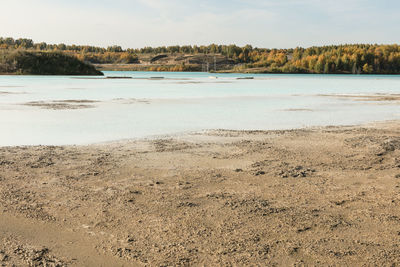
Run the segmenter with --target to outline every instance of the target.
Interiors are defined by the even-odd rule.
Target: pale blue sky
[[[22,37],[32,38],[35,42],[44,41],[50,43],[84,44],[106,46],[116,44],[135,48],[147,46],[198,44],[236,44],[241,45],[250,44],[257,47],[280,48],[345,43],[400,43],[400,0],[394,0],[281,0],[277,1],[267,0],[213,0],[90,0],[20,0],[16,1],[3,1],[0,19],[0,36],[17,38]]]

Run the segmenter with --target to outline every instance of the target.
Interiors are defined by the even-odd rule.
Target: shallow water
[[[130,138],[138,138],[209,129],[246,129],[253,130],[284,129],[314,126],[359,124],[372,121],[398,119],[400,114],[400,105],[392,101],[357,101],[353,98],[335,97],[331,95],[359,95],[396,94],[400,93],[400,76],[309,75],[270,75],[186,73],[114,72],[105,72],[106,76],[129,76],[135,79],[110,79],[86,77],[38,76],[0,76],[0,146],[11,145],[37,145],[86,144]],[[236,78],[249,76],[255,78],[250,80]],[[164,79],[150,79],[150,77],[164,77]]]

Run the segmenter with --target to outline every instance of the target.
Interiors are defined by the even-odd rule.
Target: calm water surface
[[[359,124],[372,121],[398,119],[400,114],[400,105],[392,102],[356,101],[352,98],[337,97],[333,95],[357,95],[400,94],[400,76],[304,75],[264,75],[185,73],[115,72],[105,72],[106,76],[129,76],[135,79],[114,79],[54,76],[0,76],[0,146],[15,145],[35,145],[86,144],[130,138],[138,138],[209,129],[255,129],[259,130],[296,128],[314,126]],[[236,78],[252,76],[252,80]],[[165,79],[149,79],[155,76]]]

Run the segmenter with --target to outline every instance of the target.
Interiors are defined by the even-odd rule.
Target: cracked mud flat
[[[66,146],[0,147],[0,266],[186,266],[197,265],[220,266],[284,266],[319,265],[342,266],[392,266],[400,264],[400,127],[397,121],[352,127],[331,127],[283,131],[213,131],[164,139],[132,141],[86,146]]]
[[[112,100],[112,101],[123,104],[150,104],[151,102],[151,101],[147,99],[143,99],[127,98],[116,98]]]
[[[100,101],[88,100],[59,100],[57,101],[32,101],[21,104],[27,106],[38,107],[43,109],[60,110],[82,109],[90,108],[94,108],[96,106],[92,104]]]
[[[6,95],[21,94],[26,94],[26,92],[16,92],[4,91],[0,91],[0,95]]]
[[[296,108],[292,108],[290,109],[283,109],[282,111],[298,112],[305,112],[303,111],[307,112],[311,112],[315,111],[312,109]]]
[[[356,101],[362,101],[381,102],[396,102],[400,101],[400,94],[385,94],[365,95],[347,95],[333,94],[329,95],[325,94],[321,94],[317,96],[328,97],[332,97],[339,98],[348,99]]]

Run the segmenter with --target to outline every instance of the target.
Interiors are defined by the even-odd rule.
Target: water
[[[114,79],[53,76],[0,76],[0,146],[17,145],[39,145],[86,144],[131,138],[138,138],[209,129],[245,129],[254,130],[285,129],[314,126],[359,124],[372,121],[398,119],[400,114],[400,105],[390,102],[355,101],[351,98],[335,97],[322,95],[357,95],[396,94],[400,93],[400,76],[304,75],[270,75],[187,73],[115,72],[104,72],[108,76],[130,76],[136,79]],[[81,103],[59,102],[65,105],[89,105],[91,108],[73,109],[46,109],[41,106],[23,105],[33,101],[43,101],[38,104],[48,104],[67,100],[82,100],[99,101],[94,103]],[[252,80],[236,79],[252,75]],[[148,79],[155,76],[165,79]]]

